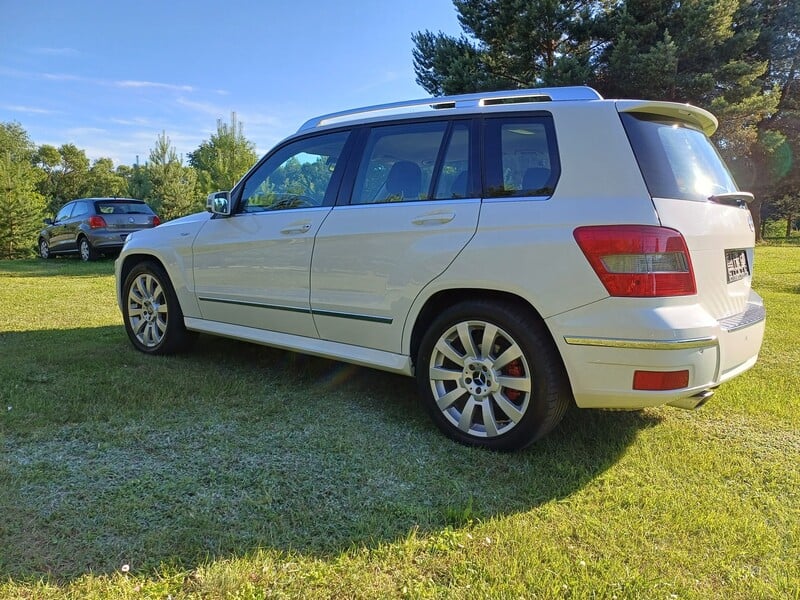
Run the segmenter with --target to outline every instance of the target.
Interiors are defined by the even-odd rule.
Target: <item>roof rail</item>
[[[346,110],[327,114],[310,119],[301,126],[298,131],[302,131],[330,124],[385,114],[400,114],[410,112],[423,112],[456,108],[470,108],[502,104],[559,101],[598,100],[603,98],[594,88],[584,86],[522,89],[427,98],[382,104]]]

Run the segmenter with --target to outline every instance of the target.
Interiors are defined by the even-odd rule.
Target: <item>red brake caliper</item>
[[[522,377],[524,374],[522,365],[520,359],[515,359],[504,368],[505,375],[512,377]],[[505,394],[508,399],[512,401],[517,401],[522,394],[522,391],[506,388],[505,389]]]

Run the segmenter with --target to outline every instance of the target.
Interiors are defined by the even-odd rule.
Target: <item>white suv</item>
[[[705,401],[719,384],[753,367],[762,343],[765,313],[761,299],[751,289],[754,230],[747,203],[753,196],[739,190],[708,137],[718,125],[711,113],[688,105],[641,100],[604,100],[591,88],[578,87],[475,94],[396,103],[340,112],[312,119],[255,165],[231,191],[209,195],[209,210],[131,235],[116,263],[117,293],[128,335],[137,349],[154,355],[184,349],[193,332],[203,332],[346,361],[416,377],[423,401],[436,424],[449,436],[463,443],[503,450],[522,448],[555,427],[572,401],[579,407],[635,409],[666,404],[694,409]]]

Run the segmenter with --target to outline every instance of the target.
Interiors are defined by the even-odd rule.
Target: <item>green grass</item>
[[[572,410],[558,430],[525,452],[508,455],[463,448],[440,435],[418,408],[412,379],[203,336],[191,354],[158,359],[139,354],[128,344],[114,297],[111,261],[84,264],[76,260],[0,262],[0,598],[217,598],[378,598],[800,598],[800,318],[800,248],[760,246],[756,253],[756,286],[768,306],[767,335],[759,364],[747,374],[721,387],[706,407],[693,413],[667,408],[636,413]]]

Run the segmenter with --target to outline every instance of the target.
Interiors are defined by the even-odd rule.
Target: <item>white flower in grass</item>
[[[121,567],[121,571],[124,573],[128,573],[130,570],[130,565],[128,564],[123,564]]]

